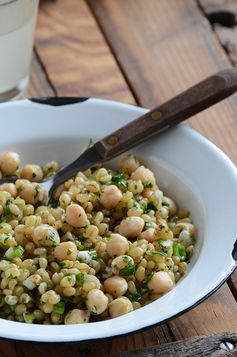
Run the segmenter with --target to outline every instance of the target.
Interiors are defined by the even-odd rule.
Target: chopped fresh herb
[[[8,206],[13,203],[13,198],[11,198],[6,201],[6,206]]]
[[[133,198],[133,207],[134,207],[138,209],[140,209],[141,208],[139,203],[135,200]]]
[[[56,208],[60,205],[60,201],[58,200],[53,199],[50,204],[51,209],[52,208]]]
[[[154,274],[154,272],[153,272],[149,274],[148,274],[143,281],[146,286],[148,283],[152,278]]]
[[[194,235],[190,235],[191,240],[195,242],[196,241],[196,237]]]
[[[122,258],[124,262],[127,262],[125,263],[129,262],[129,257],[127,256],[123,256]]]
[[[144,182],[143,184],[144,188],[152,188],[152,186],[153,186],[151,182]]]
[[[177,242],[173,243],[173,256],[176,256],[180,258],[180,261],[185,261],[186,255],[186,250],[184,246],[180,243],[175,243]]]
[[[131,275],[135,273],[135,263],[134,265],[131,261],[129,262],[128,263],[127,267],[122,268],[119,272],[120,275],[123,276],[127,276]]]
[[[128,292],[126,295],[127,298],[132,302],[139,301],[141,299],[141,295],[137,292],[136,293],[132,293]]]
[[[18,187],[18,191],[21,192],[24,190],[24,185],[23,184]]]
[[[63,298],[62,296],[60,302],[63,302],[65,306],[65,310],[67,310],[72,306],[72,302],[70,297],[63,296]]]
[[[166,202],[162,202],[162,206],[170,207],[170,204]]]
[[[54,305],[53,308],[52,312],[58,314],[62,315],[64,313],[65,309],[65,302],[61,301],[60,302]]]
[[[132,294],[128,292],[126,295],[130,300],[132,302],[141,300],[143,297],[149,293],[149,290],[146,288],[142,288],[141,290],[133,294]]]
[[[113,176],[112,175],[111,184],[112,184],[116,185],[120,190],[124,192],[125,191],[127,190],[127,183],[125,179],[125,175],[122,173],[118,173]]]
[[[144,211],[144,213],[147,213],[151,210],[157,211],[157,209],[156,207],[152,202],[148,202],[147,206]]]
[[[76,281],[81,282],[79,283],[83,284],[85,280],[85,273],[81,272],[77,274],[76,277]]]
[[[72,254],[72,250],[71,249],[67,249],[67,256],[71,255]]]
[[[32,174],[32,178],[35,178],[36,177],[36,173],[34,171]]]
[[[7,200],[4,208],[3,209],[3,215],[6,216],[10,214],[11,213],[10,210],[9,205],[13,203],[13,198],[11,198]]]

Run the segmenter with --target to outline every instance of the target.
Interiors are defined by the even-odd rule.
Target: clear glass
[[[26,87],[28,82],[30,65],[32,53],[34,37],[34,32],[38,8],[39,0],[0,0],[0,102],[9,100],[20,94]]]

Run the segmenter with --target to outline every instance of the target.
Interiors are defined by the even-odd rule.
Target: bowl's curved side
[[[90,340],[125,334],[163,322],[191,308],[208,296],[225,280],[235,267],[235,262],[232,256],[233,246],[236,240],[237,224],[235,217],[235,198],[237,194],[237,172],[235,167],[227,157],[214,145],[198,133],[184,125],[180,125],[132,150],[144,163],[154,171],[158,179],[158,183],[165,192],[173,197],[183,207],[190,209],[194,221],[198,228],[198,238],[196,252],[189,273],[172,291],[153,303],[133,312],[115,319],[94,323],[80,325],[52,326],[24,324],[0,319],[1,337],[22,340],[45,342],[62,342]],[[135,106],[105,100],[89,99],[82,102],[56,107],[37,103],[26,100],[7,103],[0,106],[0,115],[5,119],[5,125],[2,129],[2,139],[0,143],[0,152],[7,149],[18,151],[27,162],[42,162],[46,160],[57,160],[63,165],[76,158],[91,136],[95,141],[146,112],[146,110]],[[28,149],[33,146],[33,150]]]

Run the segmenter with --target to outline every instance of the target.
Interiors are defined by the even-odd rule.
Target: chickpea
[[[142,231],[144,226],[144,221],[142,218],[135,216],[131,216],[133,217],[128,217],[121,221],[118,231],[119,231],[119,234],[128,238],[134,238],[138,236]]]
[[[117,256],[119,256],[127,253],[129,248],[128,240],[120,234],[112,233],[111,236],[110,240],[107,243],[106,249],[108,254],[112,257]]]
[[[100,197],[100,202],[102,205],[104,207],[108,209],[116,207],[119,202],[122,198],[122,193],[118,188],[118,187],[114,185],[109,185],[111,186],[106,186],[103,190],[103,191]]]
[[[42,168],[38,165],[34,165],[28,164],[24,166],[20,174],[21,177],[30,181],[41,181],[43,178],[43,172]]]
[[[175,203],[171,198],[164,196],[163,195],[162,203],[165,203],[165,206],[166,204],[169,212],[169,216],[171,217],[175,215],[177,210],[176,204]]]
[[[131,302],[128,298],[124,297],[119,297],[111,302],[109,305],[109,313],[112,318],[114,318],[125,314],[129,312],[133,311],[133,306]]]
[[[111,264],[112,270],[112,272],[116,275],[128,276],[134,273],[135,270],[134,259],[127,255],[122,255],[120,256],[119,256],[114,259],[113,260]]]
[[[154,292],[159,294],[168,292],[169,291],[173,288],[173,282],[170,276],[167,272],[159,271],[161,272],[155,272],[152,277],[150,281],[148,283],[148,288]]]
[[[153,241],[157,240],[157,239],[155,235],[155,229],[153,228],[149,228],[143,232],[139,234],[138,239],[140,240],[142,239],[148,241],[150,243],[155,242]]]
[[[108,305],[108,298],[101,290],[97,289],[93,289],[91,290],[90,290],[87,296],[86,307],[87,305],[88,310],[94,314],[96,314],[98,315],[102,313],[107,309]]]
[[[179,242],[185,246],[186,248],[191,245],[193,241],[192,240],[190,232],[186,230],[182,230],[179,235]]]
[[[128,288],[128,284],[126,280],[122,277],[118,276],[114,276],[107,278],[104,282],[104,287],[106,292],[110,294],[116,298],[121,296],[125,294]]]
[[[184,230],[188,231],[191,235],[195,235],[196,234],[196,230],[193,224],[192,223],[184,222],[180,222],[176,224],[175,229],[179,230],[180,233],[183,229]]]
[[[80,205],[76,204],[70,204],[66,209],[66,222],[72,226],[75,227],[84,227],[88,225],[89,223],[85,210]]]
[[[123,157],[120,162],[119,165],[121,171],[126,173],[129,174],[130,174],[136,170],[140,165],[140,164],[137,158],[132,155],[128,155],[124,157]]]
[[[0,190],[6,191],[9,192],[12,197],[16,198],[17,194],[17,192],[16,185],[13,183],[5,183],[0,186]]]
[[[41,224],[34,229],[33,238],[33,242],[38,246],[52,247],[57,246],[60,242],[60,238],[58,233],[56,229],[55,229],[51,226],[47,224]]]
[[[19,154],[18,154],[14,152],[7,152],[3,154],[2,154],[0,158],[0,168],[3,174],[7,176],[10,176],[14,174],[18,168],[20,163],[20,159]]]
[[[143,184],[151,184],[152,187],[150,188],[155,189],[157,188],[156,184],[156,180],[154,175],[152,171],[148,169],[143,166],[140,166],[132,173],[131,178],[133,180],[141,180]]]
[[[45,193],[46,193],[42,187],[36,183],[33,183],[27,180],[23,179],[20,179],[16,181],[16,187],[18,191],[19,196],[23,199],[24,199],[27,204],[31,204],[33,205],[40,201],[43,201],[45,197]]]
[[[91,313],[87,310],[74,309],[70,311],[69,311],[65,317],[65,321],[64,319],[65,324],[76,324],[85,323],[89,322],[90,314]]]
[[[75,243],[69,241],[67,242],[63,242],[61,243],[55,248],[54,253],[54,257],[59,260],[61,261],[64,260],[68,260],[75,261],[77,257],[77,248],[75,244]]]

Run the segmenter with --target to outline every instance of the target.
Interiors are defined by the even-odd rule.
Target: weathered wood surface
[[[39,56],[45,68],[49,81],[53,84],[58,96],[62,95],[75,96],[94,96],[111,99],[120,100],[126,102],[133,103],[134,99],[121,72],[116,64],[116,60],[112,54],[94,18],[91,14],[87,4],[84,0],[60,0],[56,2],[43,2],[41,5],[38,20],[38,30],[36,33],[36,48]]]
[[[230,66],[230,61],[204,14],[195,0],[148,0],[99,0],[59,0],[54,2],[48,1],[42,3],[39,16],[36,37],[37,56],[33,59],[31,83],[25,96],[59,95],[92,96],[108,98],[150,107],[157,105],[218,70]],[[206,301],[191,311],[165,325],[145,331],[107,341],[99,341],[91,343],[55,345],[4,341],[0,341],[0,357],[62,356],[70,354],[70,356],[103,356],[130,351],[190,337],[237,330],[237,308],[235,298],[226,283],[222,288]],[[236,96],[189,120],[190,124],[220,146],[233,160],[237,163],[237,100]],[[237,288],[235,276],[232,280],[232,292]]]
[[[213,28],[217,35],[220,42],[227,53],[233,65],[237,65],[237,0],[199,0],[200,5],[203,11],[206,15],[213,26]]]
[[[140,350],[132,351],[133,352],[119,354],[112,357],[174,357],[172,356],[181,357],[187,357],[191,356],[200,357],[210,356],[208,357],[229,356],[237,356],[237,333],[224,333],[220,334],[206,336],[202,336],[188,339],[178,342],[169,343],[164,346],[157,346]]]

